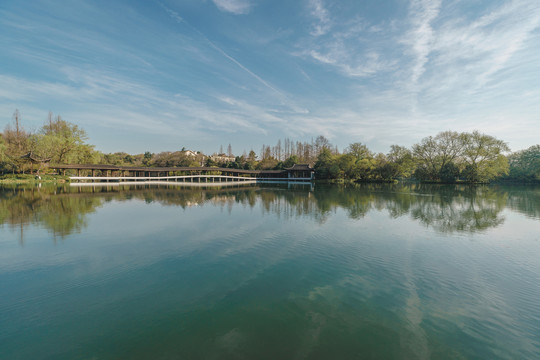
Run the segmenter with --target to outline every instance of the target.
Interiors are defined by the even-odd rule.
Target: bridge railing
[[[71,182],[80,183],[98,183],[102,182],[106,183],[115,182],[127,183],[132,182],[142,182],[146,183],[151,182],[196,182],[201,182],[203,179],[205,183],[242,182],[307,182],[311,181],[311,178],[277,178],[267,177],[263,178],[257,177],[238,176],[216,175],[178,175],[176,176],[148,176],[144,177],[140,176],[71,176],[70,178]]]

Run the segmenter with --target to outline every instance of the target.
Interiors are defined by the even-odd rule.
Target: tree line
[[[477,131],[460,133],[452,131],[446,131],[425,138],[410,148],[393,144],[388,153],[376,153],[360,142],[352,143],[342,153],[323,135],[309,141],[295,141],[289,138],[279,140],[275,146],[263,145],[258,155],[253,149],[238,156],[233,156],[230,143],[227,156],[220,151],[220,156],[206,156],[199,152],[192,152],[185,149],[155,153],[131,154],[120,152],[106,154],[96,150],[87,141],[87,134],[82,128],[50,113],[42,127],[35,132],[27,131],[22,125],[20,112],[16,110],[10,123],[0,135],[0,172],[5,173],[31,172],[35,162],[48,162],[56,164],[104,164],[122,166],[168,167],[184,167],[211,166],[253,170],[282,169],[303,163],[313,165],[318,179],[340,179],[371,182],[410,179],[428,182],[459,182],[482,183],[497,180],[540,182],[540,144],[512,154],[504,141]]]

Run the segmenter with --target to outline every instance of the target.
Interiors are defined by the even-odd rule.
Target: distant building
[[[287,177],[290,179],[298,178],[309,179],[313,179],[314,177],[314,169],[307,164],[295,164],[290,168],[286,168],[287,173]]]
[[[197,154],[199,153],[189,150],[185,150],[181,152],[183,153],[183,154],[189,157],[195,157],[200,154]]]
[[[234,162],[236,158],[234,157],[236,156],[229,156],[225,154],[215,154],[211,156],[210,155],[211,160],[217,163],[223,163]]]

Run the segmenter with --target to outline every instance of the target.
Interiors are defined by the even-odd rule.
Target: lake
[[[479,186],[414,184],[333,186],[292,184],[288,185],[250,185],[216,188],[185,188],[180,186],[40,187],[2,187],[0,196],[0,359],[455,359],[540,359],[540,186]]]

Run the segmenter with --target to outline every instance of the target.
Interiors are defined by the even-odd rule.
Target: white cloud
[[[381,24],[371,24],[359,15],[354,15],[350,18],[344,18],[338,23],[332,20],[332,14],[324,5],[322,0],[310,0],[308,4],[308,13],[315,21],[311,24],[310,37],[301,39],[298,44],[299,51],[292,54],[311,59],[318,63],[333,67],[348,78],[360,78],[369,77],[379,72],[394,68],[395,62],[387,60],[378,49],[382,47],[382,43],[387,43],[386,34],[381,30],[385,26]]]
[[[439,14],[441,6],[441,0],[412,0],[410,7],[410,19],[412,23],[412,28],[403,42],[410,46],[415,59],[412,67],[411,76],[411,84],[414,88],[420,77],[423,75],[428,58],[433,48],[433,43],[435,38],[433,29],[431,25]]]
[[[180,94],[171,94],[148,85],[102,72],[67,68],[62,70],[67,80],[63,83],[25,80],[17,77],[0,74],[0,95],[9,101],[4,110],[9,114],[17,107],[21,107],[24,116],[33,127],[39,126],[47,116],[46,111],[36,111],[36,103],[44,99],[49,99],[54,104],[51,109],[60,113],[66,120],[76,123],[84,128],[102,129],[107,128],[134,134],[151,134],[169,137],[179,136],[183,138],[207,133],[243,133],[265,135],[271,128],[285,126],[286,120],[275,109],[243,99],[237,99],[227,95],[220,95],[203,100]],[[294,109],[289,109],[294,114]]]
[[[529,2],[519,1],[513,1],[500,7],[470,23],[456,22],[450,22],[442,26],[437,34],[434,49],[439,54],[436,60],[439,67],[455,70],[456,67],[465,63],[466,67],[461,66],[463,71],[467,73],[466,77],[476,83],[475,88],[482,87],[499,71],[512,66],[511,61],[512,57],[524,47],[525,43],[540,25],[540,7]]]
[[[335,46],[324,54],[312,49],[309,54],[313,59],[321,63],[335,66],[345,75],[352,78],[367,77],[376,74],[377,72],[389,69],[392,65],[391,63],[381,60],[379,54],[375,52],[370,52],[357,56],[352,56],[346,49],[346,45],[342,44],[335,44]]]
[[[417,115],[425,115],[441,119],[451,119],[452,126],[469,126],[464,119],[475,119],[477,123],[483,118],[495,119],[494,114],[501,113],[514,113],[523,119],[530,119],[539,106],[523,94],[533,86],[540,54],[537,50],[540,42],[537,32],[540,26],[540,6],[536,6],[526,1],[511,1],[473,17],[469,14],[462,14],[456,9],[437,21],[437,26],[430,25],[430,35],[424,38],[424,47],[420,46],[421,51],[415,53],[412,69],[402,80],[403,85],[399,89],[405,94],[413,94],[417,98],[410,103]]]
[[[313,16],[317,22],[313,24],[313,28],[310,34],[316,37],[326,34],[331,28],[331,23],[329,14],[328,10],[324,6],[322,0],[310,0],[309,4],[310,12],[311,16]]]
[[[249,0],[212,0],[217,7],[222,11],[229,12],[238,15],[242,14],[246,14],[250,12],[252,5]]]

